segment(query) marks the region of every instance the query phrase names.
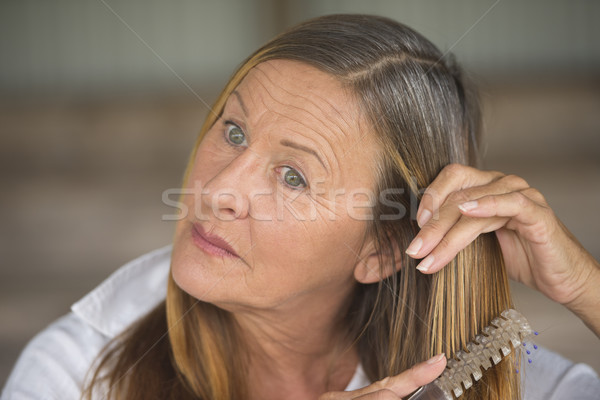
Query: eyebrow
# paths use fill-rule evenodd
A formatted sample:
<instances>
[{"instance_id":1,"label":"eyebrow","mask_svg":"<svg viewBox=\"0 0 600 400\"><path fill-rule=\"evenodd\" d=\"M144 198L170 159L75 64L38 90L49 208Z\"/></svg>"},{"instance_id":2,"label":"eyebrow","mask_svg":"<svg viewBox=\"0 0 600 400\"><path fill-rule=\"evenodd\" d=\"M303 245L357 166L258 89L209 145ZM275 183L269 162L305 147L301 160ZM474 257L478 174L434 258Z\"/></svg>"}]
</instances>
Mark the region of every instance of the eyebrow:
<instances>
[{"instance_id":1,"label":"eyebrow","mask_svg":"<svg viewBox=\"0 0 600 400\"><path fill-rule=\"evenodd\" d=\"M327 170L327 168L319 156L316 151L310 148L291 141L284 139L280 141L280 145L286 146L303 151L304 151L316 157L323 167Z\"/></svg>"},{"instance_id":2,"label":"eyebrow","mask_svg":"<svg viewBox=\"0 0 600 400\"><path fill-rule=\"evenodd\" d=\"M235 95L245 115L248 115L247 109L241 97L240 93L236 90L235 90L231 93L234 95Z\"/></svg>"},{"instance_id":3,"label":"eyebrow","mask_svg":"<svg viewBox=\"0 0 600 400\"><path fill-rule=\"evenodd\" d=\"M306 152L316 157L325 170L328 170L324 163L316 151L310 148L300 144L290 141L286 139L280 141L281 145L289 147ZM247 109L241 97L240 93L236 89L232 93L237 99L245 115L248 115Z\"/></svg>"}]
</instances>

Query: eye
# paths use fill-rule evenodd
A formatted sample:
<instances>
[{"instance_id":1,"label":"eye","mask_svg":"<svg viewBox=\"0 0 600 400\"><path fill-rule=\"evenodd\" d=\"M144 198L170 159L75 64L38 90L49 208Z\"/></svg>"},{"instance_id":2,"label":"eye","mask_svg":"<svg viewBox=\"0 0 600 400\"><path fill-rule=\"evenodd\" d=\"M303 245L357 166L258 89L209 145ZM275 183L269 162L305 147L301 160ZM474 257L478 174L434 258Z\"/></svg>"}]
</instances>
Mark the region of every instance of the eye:
<instances>
[{"instance_id":1,"label":"eye","mask_svg":"<svg viewBox=\"0 0 600 400\"><path fill-rule=\"evenodd\" d=\"M226 140L229 143L233 145L238 146L242 145L245 141L245 135L241 128L237 125L230 121L225 121L226 128L225 132Z\"/></svg>"},{"instance_id":2,"label":"eye","mask_svg":"<svg viewBox=\"0 0 600 400\"><path fill-rule=\"evenodd\" d=\"M287 166L283 166L282 169L286 170L283 176L285 183L295 189L301 187L303 188L307 186L306 181L298 171L292 168Z\"/></svg>"}]
</instances>

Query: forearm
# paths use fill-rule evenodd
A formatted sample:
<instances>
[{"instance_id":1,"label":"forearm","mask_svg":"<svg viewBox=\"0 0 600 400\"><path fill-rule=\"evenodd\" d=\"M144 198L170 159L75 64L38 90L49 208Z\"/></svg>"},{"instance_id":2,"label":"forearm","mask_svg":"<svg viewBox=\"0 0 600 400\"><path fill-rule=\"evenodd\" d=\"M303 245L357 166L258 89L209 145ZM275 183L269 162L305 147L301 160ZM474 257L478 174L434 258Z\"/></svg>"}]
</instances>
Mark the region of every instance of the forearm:
<instances>
[{"instance_id":1,"label":"forearm","mask_svg":"<svg viewBox=\"0 0 600 400\"><path fill-rule=\"evenodd\" d=\"M583 286L579 296L569 303L564 305L576 315L600 338L600 265L595 259L585 277Z\"/></svg>"}]
</instances>

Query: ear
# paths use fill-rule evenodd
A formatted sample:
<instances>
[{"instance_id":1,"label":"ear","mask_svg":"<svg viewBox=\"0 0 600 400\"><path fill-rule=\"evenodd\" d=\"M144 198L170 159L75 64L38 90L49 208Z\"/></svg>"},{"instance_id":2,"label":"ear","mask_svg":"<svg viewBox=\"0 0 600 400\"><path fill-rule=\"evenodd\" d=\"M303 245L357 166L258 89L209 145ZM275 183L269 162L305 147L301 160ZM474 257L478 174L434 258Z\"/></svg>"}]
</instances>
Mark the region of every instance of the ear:
<instances>
[{"instance_id":1,"label":"ear","mask_svg":"<svg viewBox=\"0 0 600 400\"><path fill-rule=\"evenodd\" d=\"M391 239L396 269L392 268L392 255L383 253L382 258L384 265L383 272L380 264L378 254L375 249L373 241L371 239L363 248L354 267L354 276L357 281L365 284L376 283L392 275L401 269L402 258L402 254L396 241Z\"/></svg>"}]
</instances>

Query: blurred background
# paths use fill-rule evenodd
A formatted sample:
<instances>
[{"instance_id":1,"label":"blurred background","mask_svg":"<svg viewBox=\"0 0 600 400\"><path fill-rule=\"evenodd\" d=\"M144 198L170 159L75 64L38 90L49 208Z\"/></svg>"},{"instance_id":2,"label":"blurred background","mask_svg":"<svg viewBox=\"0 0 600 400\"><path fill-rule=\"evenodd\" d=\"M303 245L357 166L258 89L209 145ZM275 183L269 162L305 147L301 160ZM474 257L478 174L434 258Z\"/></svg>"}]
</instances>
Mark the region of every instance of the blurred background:
<instances>
[{"instance_id":1,"label":"blurred background","mask_svg":"<svg viewBox=\"0 0 600 400\"><path fill-rule=\"evenodd\" d=\"M600 2L580 0L518 0L402 1L265 0L183 1L135 0L0 0L0 387L26 342L121 265L143 253L170 242L174 225L160 218L174 211L161 202L162 191L178 186L195 137L211 104L233 70L248 54L283 29L309 17L340 12L380 14L408 24L434 42L444 52L451 51L480 83L487 134L485 168L518 174L543 193L559 217L596 258L600 258L600 54ZM566 310L520 285L514 285L516 304L540 333L538 342L576 361L587 362L600 372L600 342L584 325Z\"/></svg>"}]
</instances>

